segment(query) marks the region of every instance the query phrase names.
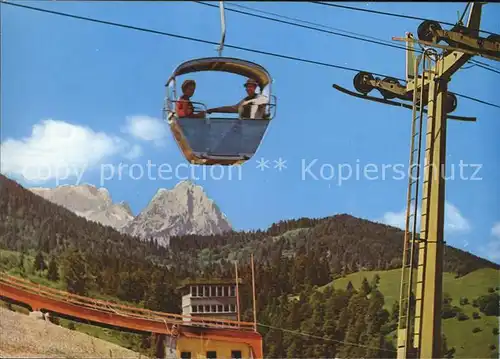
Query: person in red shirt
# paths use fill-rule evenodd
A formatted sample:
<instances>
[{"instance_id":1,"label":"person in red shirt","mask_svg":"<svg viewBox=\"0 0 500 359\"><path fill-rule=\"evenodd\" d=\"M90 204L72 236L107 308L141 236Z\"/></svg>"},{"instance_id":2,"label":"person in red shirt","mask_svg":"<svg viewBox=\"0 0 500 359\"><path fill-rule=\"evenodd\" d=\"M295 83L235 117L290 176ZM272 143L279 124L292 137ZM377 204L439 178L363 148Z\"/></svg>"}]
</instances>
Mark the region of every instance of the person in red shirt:
<instances>
[{"instance_id":1,"label":"person in red shirt","mask_svg":"<svg viewBox=\"0 0 500 359\"><path fill-rule=\"evenodd\" d=\"M196 87L196 82L193 80L187 80L183 82L181 87L183 94L176 103L176 113L179 118L185 117L194 118L205 118L205 111L195 112L194 107L190 99L193 95L195 91Z\"/></svg>"}]
</instances>

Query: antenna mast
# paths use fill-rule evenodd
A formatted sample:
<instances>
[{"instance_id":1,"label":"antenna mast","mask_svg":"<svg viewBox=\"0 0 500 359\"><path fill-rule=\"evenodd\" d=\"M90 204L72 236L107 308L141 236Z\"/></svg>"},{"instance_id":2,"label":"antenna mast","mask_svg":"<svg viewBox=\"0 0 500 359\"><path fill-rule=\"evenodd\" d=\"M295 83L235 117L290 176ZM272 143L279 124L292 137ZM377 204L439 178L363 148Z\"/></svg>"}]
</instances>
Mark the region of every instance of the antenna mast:
<instances>
[{"instance_id":1,"label":"antenna mast","mask_svg":"<svg viewBox=\"0 0 500 359\"><path fill-rule=\"evenodd\" d=\"M239 286L238 282L239 282L238 274L238 270L237 261L234 262L235 266L235 270L236 284L236 291L237 309L237 315L238 325L239 327L240 317L240 309L239 290Z\"/></svg>"},{"instance_id":2,"label":"antenna mast","mask_svg":"<svg viewBox=\"0 0 500 359\"><path fill-rule=\"evenodd\" d=\"M251 259L252 277L253 297L253 304L254 324L254 330L257 331L257 322L256 303L255 284L255 278L254 261L253 252L251 255Z\"/></svg>"}]
</instances>

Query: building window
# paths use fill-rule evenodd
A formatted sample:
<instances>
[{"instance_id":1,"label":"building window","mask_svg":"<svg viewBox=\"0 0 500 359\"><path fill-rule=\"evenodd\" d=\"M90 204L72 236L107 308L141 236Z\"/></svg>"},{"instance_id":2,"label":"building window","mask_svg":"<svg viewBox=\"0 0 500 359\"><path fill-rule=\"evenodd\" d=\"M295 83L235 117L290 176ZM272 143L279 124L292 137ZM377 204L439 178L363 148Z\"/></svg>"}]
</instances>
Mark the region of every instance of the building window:
<instances>
[{"instance_id":1,"label":"building window","mask_svg":"<svg viewBox=\"0 0 500 359\"><path fill-rule=\"evenodd\" d=\"M191 295L194 297L198 296L198 289L197 291L198 287L196 286L191 286Z\"/></svg>"},{"instance_id":2,"label":"building window","mask_svg":"<svg viewBox=\"0 0 500 359\"><path fill-rule=\"evenodd\" d=\"M210 287L206 286L204 288L205 297L209 297L210 295Z\"/></svg>"},{"instance_id":3,"label":"building window","mask_svg":"<svg viewBox=\"0 0 500 359\"><path fill-rule=\"evenodd\" d=\"M209 313L210 311L210 305L205 305L205 312Z\"/></svg>"},{"instance_id":4,"label":"building window","mask_svg":"<svg viewBox=\"0 0 500 359\"><path fill-rule=\"evenodd\" d=\"M191 352L181 352L181 359L191 359Z\"/></svg>"},{"instance_id":5,"label":"building window","mask_svg":"<svg viewBox=\"0 0 500 359\"><path fill-rule=\"evenodd\" d=\"M228 296L229 294L229 288L226 286L224 286L223 289L223 296Z\"/></svg>"},{"instance_id":6,"label":"building window","mask_svg":"<svg viewBox=\"0 0 500 359\"><path fill-rule=\"evenodd\" d=\"M218 297L222 297L223 295L223 291L221 286L218 286L217 289L217 295Z\"/></svg>"},{"instance_id":7,"label":"building window","mask_svg":"<svg viewBox=\"0 0 500 359\"><path fill-rule=\"evenodd\" d=\"M229 312L229 305L225 304L227 305L224 305L224 312Z\"/></svg>"},{"instance_id":8,"label":"building window","mask_svg":"<svg viewBox=\"0 0 500 359\"><path fill-rule=\"evenodd\" d=\"M203 290L203 286L198 286L198 291L197 289L198 295L199 297L203 297L204 295Z\"/></svg>"},{"instance_id":9,"label":"building window","mask_svg":"<svg viewBox=\"0 0 500 359\"><path fill-rule=\"evenodd\" d=\"M217 358L216 351L208 351L206 357L208 359L215 359Z\"/></svg>"},{"instance_id":10,"label":"building window","mask_svg":"<svg viewBox=\"0 0 500 359\"><path fill-rule=\"evenodd\" d=\"M218 305L217 307L217 311L220 313L224 312L223 311L223 305Z\"/></svg>"},{"instance_id":11,"label":"building window","mask_svg":"<svg viewBox=\"0 0 500 359\"><path fill-rule=\"evenodd\" d=\"M211 311L214 313L217 312L217 305L212 305L211 307Z\"/></svg>"},{"instance_id":12,"label":"building window","mask_svg":"<svg viewBox=\"0 0 500 359\"><path fill-rule=\"evenodd\" d=\"M235 305L233 304L230 305L230 310L231 312L235 312L236 310L235 309Z\"/></svg>"},{"instance_id":13,"label":"building window","mask_svg":"<svg viewBox=\"0 0 500 359\"><path fill-rule=\"evenodd\" d=\"M231 286L230 289L230 296L236 296L235 287L236 286Z\"/></svg>"},{"instance_id":14,"label":"building window","mask_svg":"<svg viewBox=\"0 0 500 359\"><path fill-rule=\"evenodd\" d=\"M198 310L197 306L192 306L192 313L196 313Z\"/></svg>"},{"instance_id":15,"label":"building window","mask_svg":"<svg viewBox=\"0 0 500 359\"><path fill-rule=\"evenodd\" d=\"M198 311L199 313L203 313L205 311L203 309L205 308L201 305L198 305Z\"/></svg>"},{"instance_id":16,"label":"building window","mask_svg":"<svg viewBox=\"0 0 500 359\"><path fill-rule=\"evenodd\" d=\"M231 359L241 359L242 357L241 351L232 351L231 354Z\"/></svg>"}]
</instances>

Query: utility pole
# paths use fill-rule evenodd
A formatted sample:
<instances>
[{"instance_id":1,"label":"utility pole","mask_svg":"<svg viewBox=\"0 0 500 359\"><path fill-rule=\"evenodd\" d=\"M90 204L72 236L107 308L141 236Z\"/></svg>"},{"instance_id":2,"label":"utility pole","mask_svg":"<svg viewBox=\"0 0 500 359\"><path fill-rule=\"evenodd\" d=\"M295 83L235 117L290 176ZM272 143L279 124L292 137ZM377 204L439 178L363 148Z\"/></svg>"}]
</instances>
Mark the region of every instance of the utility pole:
<instances>
[{"instance_id":1,"label":"utility pole","mask_svg":"<svg viewBox=\"0 0 500 359\"><path fill-rule=\"evenodd\" d=\"M236 292L237 310L237 314L238 328L240 325L240 307L239 290L239 286L238 267L238 262L236 261L234 261L235 267L236 286Z\"/></svg>"},{"instance_id":2,"label":"utility pole","mask_svg":"<svg viewBox=\"0 0 500 359\"><path fill-rule=\"evenodd\" d=\"M452 76L476 54L500 62L500 40L497 34L484 38L479 36L481 13L483 3L469 3L470 9L466 27L459 22L449 31L443 30L438 22L426 20L419 27L417 31L419 40L414 40L411 34L407 34L406 38L393 38L393 40L408 42L407 63L407 83L404 87L394 78L375 79L372 74L361 72L354 77L354 86L361 95L352 92L337 85L332 86L338 90L357 97L391 105L404 107L413 110L413 120L411 144L410 164L417 164L417 172L420 165L420 144L423 113L427 113L426 140L420 235L416 236L415 229L417 220L418 180L410 176L409 181L406 226L403 258L398 337L398 359L416 358L429 359L442 357L441 349L442 341L441 313L444 239L445 172L446 156L446 138L447 118L465 121L476 121L472 118L448 115L457 108L457 98L447 90ZM429 48L421 56L415 59L413 43L445 50L439 54L434 50L434 60ZM377 89L385 99L367 96L372 89ZM408 101L412 101L412 105L390 100L396 98ZM426 60L430 60L435 63L426 71ZM422 62L423 71L421 78L417 70ZM415 264L417 273L414 279L413 272ZM414 160L414 153L418 153L418 160ZM420 120L416 115L418 109L420 113ZM437 44L443 40L447 45Z\"/></svg>"},{"instance_id":3,"label":"utility pole","mask_svg":"<svg viewBox=\"0 0 500 359\"><path fill-rule=\"evenodd\" d=\"M254 259L253 252L251 255L251 261L252 279L252 283L253 303L253 307L254 325L254 331L257 331L257 318L256 299L255 279Z\"/></svg>"}]
</instances>

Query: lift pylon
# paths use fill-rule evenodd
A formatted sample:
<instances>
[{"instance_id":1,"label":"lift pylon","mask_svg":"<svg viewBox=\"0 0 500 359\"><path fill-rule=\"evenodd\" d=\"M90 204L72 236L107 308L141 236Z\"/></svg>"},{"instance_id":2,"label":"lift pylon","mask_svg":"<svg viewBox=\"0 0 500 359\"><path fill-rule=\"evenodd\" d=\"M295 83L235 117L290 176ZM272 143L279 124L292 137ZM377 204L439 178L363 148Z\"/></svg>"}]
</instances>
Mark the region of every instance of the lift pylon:
<instances>
[{"instance_id":1,"label":"lift pylon","mask_svg":"<svg viewBox=\"0 0 500 359\"><path fill-rule=\"evenodd\" d=\"M423 114L427 113L426 139L421 221L421 228L417 239L416 232L418 183L409 178L406 227L405 231L401 291L400 315L398 337L398 359L417 358L433 359L441 357L441 310L444 240L444 227L446 136L447 120L457 106L457 98L447 91L452 75L457 71L475 55L480 55L500 61L499 36L495 34L485 39L479 37L481 13L483 3L469 3L470 9L467 27L457 23L450 31L443 31L438 22L425 20L418 28L418 42L409 36L398 40L413 44L418 43L445 49L440 55L434 50L433 66L425 70L426 59L431 59L430 50L425 50L421 59L423 67L422 77L418 76L418 66L408 54L406 62L416 65L407 69L407 85L403 86L389 78L381 80L366 72L358 73L354 79L354 86L359 93L354 96L373 101L394 105L389 99L396 98L405 101L412 101L412 107L397 101L400 106L412 109L412 138L410 164L414 163L413 154L419 152ZM366 96L375 87L383 95L383 99ZM335 84L334 88L346 93L353 93ZM438 41L446 41L449 46L438 45ZM416 264L416 279L413 278L414 266ZM464 118L474 122L476 118ZM419 138L416 145L415 137ZM410 225L413 229L410 234ZM413 285L415 290L413 297Z\"/></svg>"}]
</instances>

